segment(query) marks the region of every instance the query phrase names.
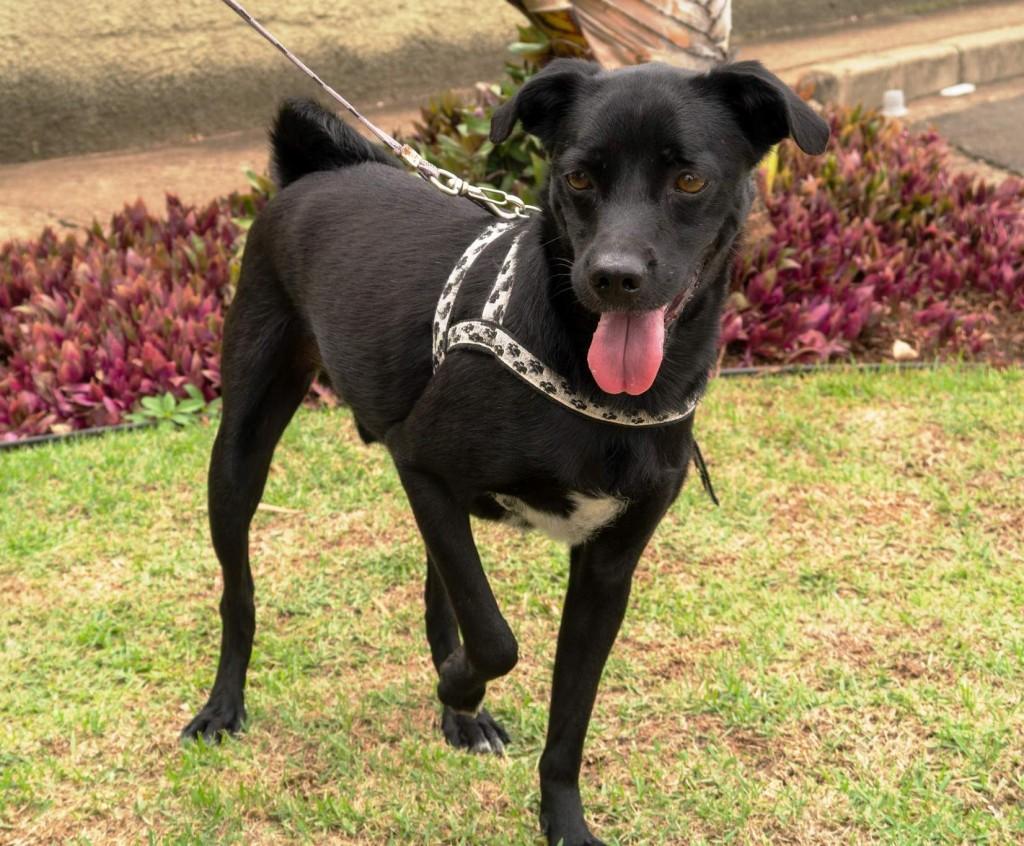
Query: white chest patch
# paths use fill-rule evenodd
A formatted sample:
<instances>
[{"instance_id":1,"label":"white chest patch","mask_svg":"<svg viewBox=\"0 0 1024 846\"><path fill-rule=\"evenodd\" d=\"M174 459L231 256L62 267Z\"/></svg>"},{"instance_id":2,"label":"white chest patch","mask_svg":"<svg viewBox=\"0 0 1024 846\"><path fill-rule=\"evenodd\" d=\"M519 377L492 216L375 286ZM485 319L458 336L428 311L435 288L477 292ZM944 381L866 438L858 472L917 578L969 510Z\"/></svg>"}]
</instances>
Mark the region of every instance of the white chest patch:
<instances>
[{"instance_id":1,"label":"white chest patch","mask_svg":"<svg viewBox=\"0 0 1024 846\"><path fill-rule=\"evenodd\" d=\"M537 529L555 540L573 545L583 543L599 530L614 520L625 509L626 501L612 496L591 496L578 492L573 492L568 495L574 507L568 516L537 510L516 497L499 494L494 495L496 501L512 515L514 521L525 527Z\"/></svg>"}]
</instances>

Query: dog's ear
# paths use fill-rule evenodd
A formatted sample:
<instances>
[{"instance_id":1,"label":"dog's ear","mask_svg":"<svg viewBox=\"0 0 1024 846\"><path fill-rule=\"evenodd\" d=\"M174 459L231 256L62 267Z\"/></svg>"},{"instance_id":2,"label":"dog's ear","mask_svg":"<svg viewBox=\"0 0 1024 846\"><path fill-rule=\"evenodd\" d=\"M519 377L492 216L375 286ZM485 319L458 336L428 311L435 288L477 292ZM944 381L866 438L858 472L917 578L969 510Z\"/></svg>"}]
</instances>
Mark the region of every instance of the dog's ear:
<instances>
[{"instance_id":1,"label":"dog's ear","mask_svg":"<svg viewBox=\"0 0 1024 846\"><path fill-rule=\"evenodd\" d=\"M596 63L575 59L557 59L548 64L543 70L525 83L515 95L494 111L490 131L490 140L495 143L503 142L510 134L516 121L520 119L526 131L538 136L547 148L556 136L559 123L587 80L601 69Z\"/></svg>"},{"instance_id":2,"label":"dog's ear","mask_svg":"<svg viewBox=\"0 0 1024 846\"><path fill-rule=\"evenodd\" d=\"M721 66L698 78L698 84L722 98L723 102L734 112L744 132L753 145L758 157L785 137L791 137L804 152L816 155L824 152L830 133L829 125L788 86L757 61L745 61Z\"/></svg>"}]
</instances>

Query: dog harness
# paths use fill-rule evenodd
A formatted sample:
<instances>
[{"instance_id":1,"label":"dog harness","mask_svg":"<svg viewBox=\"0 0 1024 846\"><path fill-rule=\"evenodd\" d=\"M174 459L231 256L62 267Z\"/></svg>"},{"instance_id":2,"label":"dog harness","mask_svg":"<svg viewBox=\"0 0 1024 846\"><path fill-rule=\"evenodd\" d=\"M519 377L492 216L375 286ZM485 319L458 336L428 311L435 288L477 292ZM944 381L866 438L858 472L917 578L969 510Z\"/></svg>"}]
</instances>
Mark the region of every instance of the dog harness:
<instances>
[{"instance_id":1,"label":"dog harness","mask_svg":"<svg viewBox=\"0 0 1024 846\"><path fill-rule=\"evenodd\" d=\"M659 426L683 420L693 414L703 395L694 393L681 411L652 414L643 411L621 412L582 396L558 373L546 365L508 332L504 325L517 268L518 253L525 231L515 236L499 270L495 283L486 300L480 317L449 325L458 291L470 268L487 247L514 226L514 222L502 221L490 225L468 246L452 270L439 298L433 325L433 370L437 371L449 350L462 347L482 349L490 353L519 378L550 399L579 414L616 425L638 427ZM715 505L720 505L697 441L693 438L693 459L705 491Z\"/></svg>"},{"instance_id":2,"label":"dog harness","mask_svg":"<svg viewBox=\"0 0 1024 846\"><path fill-rule=\"evenodd\" d=\"M479 318L463 320L449 326L455 300L468 271L486 248L515 225L511 222L497 222L488 227L470 244L452 270L438 301L433 327L433 366L435 371L440 367L448 351L458 348L475 348L487 351L522 380L552 400L579 414L616 425L642 427L663 425L680 421L693 414L701 398L700 393L692 396L682 410L653 414L643 411L624 412L594 401L575 390L565 378L545 364L510 333L504 324L516 274L519 250L526 231L521 232L514 237Z\"/></svg>"}]
</instances>

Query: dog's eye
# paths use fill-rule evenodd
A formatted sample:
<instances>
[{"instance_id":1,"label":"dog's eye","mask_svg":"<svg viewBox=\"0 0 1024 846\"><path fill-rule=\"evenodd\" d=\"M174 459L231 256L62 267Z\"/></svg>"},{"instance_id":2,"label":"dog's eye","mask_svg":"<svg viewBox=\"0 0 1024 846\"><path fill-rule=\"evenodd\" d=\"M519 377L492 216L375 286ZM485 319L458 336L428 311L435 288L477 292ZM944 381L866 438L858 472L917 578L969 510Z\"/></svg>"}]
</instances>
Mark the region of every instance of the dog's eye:
<instances>
[{"instance_id":1,"label":"dog's eye","mask_svg":"<svg viewBox=\"0 0 1024 846\"><path fill-rule=\"evenodd\" d=\"M575 190L585 190L592 187L592 183L589 177L582 171L577 170L571 172L566 175L566 180L571 188Z\"/></svg>"},{"instance_id":2,"label":"dog's eye","mask_svg":"<svg viewBox=\"0 0 1024 846\"><path fill-rule=\"evenodd\" d=\"M695 194L703 190L707 184L707 180L692 173L683 173L676 180L676 188L684 193Z\"/></svg>"}]
</instances>

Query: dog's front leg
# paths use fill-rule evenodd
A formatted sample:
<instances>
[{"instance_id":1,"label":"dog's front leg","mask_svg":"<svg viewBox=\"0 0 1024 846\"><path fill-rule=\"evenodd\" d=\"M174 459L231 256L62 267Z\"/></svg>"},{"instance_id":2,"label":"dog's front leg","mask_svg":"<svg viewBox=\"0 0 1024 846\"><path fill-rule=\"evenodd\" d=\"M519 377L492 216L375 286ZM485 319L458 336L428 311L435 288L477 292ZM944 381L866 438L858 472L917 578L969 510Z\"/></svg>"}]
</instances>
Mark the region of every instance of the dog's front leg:
<instances>
[{"instance_id":1,"label":"dog's front leg","mask_svg":"<svg viewBox=\"0 0 1024 846\"><path fill-rule=\"evenodd\" d=\"M444 708L442 728L449 743L476 752L502 752L508 738L501 726L480 707L488 681L508 673L518 661L518 643L500 611L485 574L473 539L468 512L453 497L442 479L408 466L398 465L399 474L427 549L431 566L435 567L463 638L462 646L453 639L454 649L438 666L439 681L437 691Z\"/></svg>"},{"instance_id":2,"label":"dog's front leg","mask_svg":"<svg viewBox=\"0 0 1024 846\"><path fill-rule=\"evenodd\" d=\"M601 674L625 614L635 567L650 537L664 513L671 498L668 492L632 506L616 523L584 545L572 548L570 575L557 646L547 740L540 764L541 824L551 846L603 846L585 823L579 787L583 746Z\"/></svg>"}]
</instances>

